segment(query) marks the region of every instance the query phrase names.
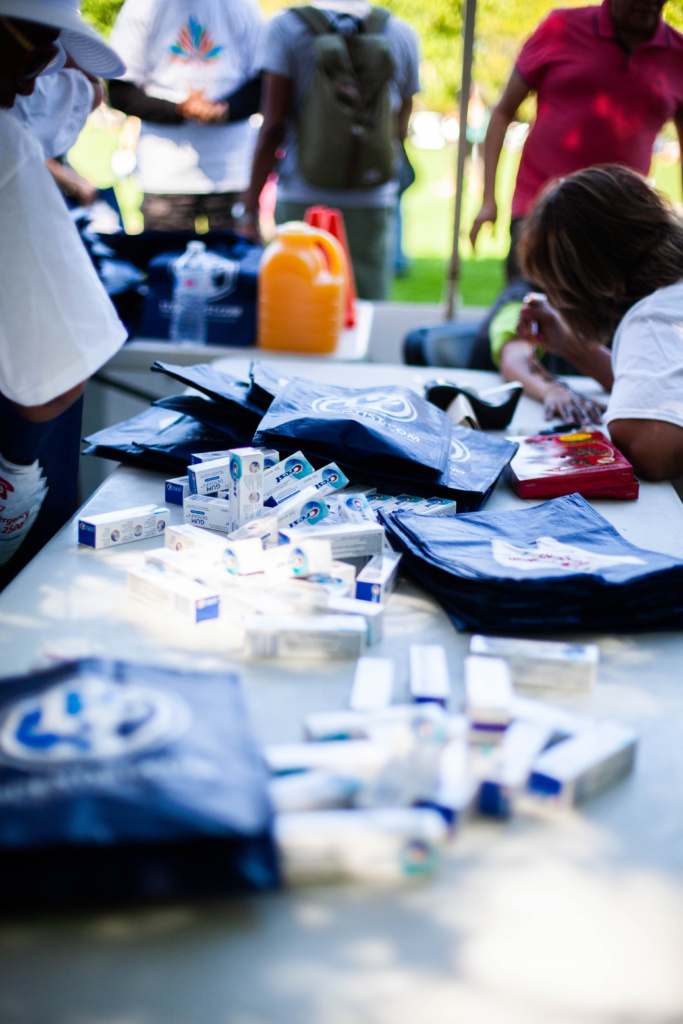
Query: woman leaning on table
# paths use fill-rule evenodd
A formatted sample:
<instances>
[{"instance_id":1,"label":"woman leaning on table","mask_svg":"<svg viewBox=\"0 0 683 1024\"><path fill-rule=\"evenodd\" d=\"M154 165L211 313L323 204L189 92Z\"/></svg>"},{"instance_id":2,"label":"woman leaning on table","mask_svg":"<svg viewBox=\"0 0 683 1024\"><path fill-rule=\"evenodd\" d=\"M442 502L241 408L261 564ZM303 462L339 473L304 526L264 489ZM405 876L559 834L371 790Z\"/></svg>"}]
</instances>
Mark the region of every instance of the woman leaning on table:
<instances>
[{"instance_id":1,"label":"woman leaning on table","mask_svg":"<svg viewBox=\"0 0 683 1024\"><path fill-rule=\"evenodd\" d=\"M637 173L616 165L602 165L583 170L548 185L538 198L528 218L520 249L524 273L541 286L547 297L529 297L522 310L520 326L527 338L564 357L611 392L605 419L614 442L633 465L638 475L649 480L668 480L683 475L683 222L670 204ZM604 345L613 336L611 353Z\"/></svg>"}]
</instances>

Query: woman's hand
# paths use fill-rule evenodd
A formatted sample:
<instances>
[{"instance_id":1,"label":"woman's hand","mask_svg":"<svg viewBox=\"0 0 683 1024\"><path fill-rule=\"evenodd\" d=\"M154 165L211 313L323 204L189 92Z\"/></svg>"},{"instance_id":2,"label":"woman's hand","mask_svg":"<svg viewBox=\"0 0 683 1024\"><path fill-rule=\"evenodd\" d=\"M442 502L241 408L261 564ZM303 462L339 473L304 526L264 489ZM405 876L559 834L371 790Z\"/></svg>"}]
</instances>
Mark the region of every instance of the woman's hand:
<instances>
[{"instance_id":1,"label":"woman's hand","mask_svg":"<svg viewBox=\"0 0 683 1024\"><path fill-rule=\"evenodd\" d=\"M533 344L538 344L547 351L563 356L568 359L567 350L574 339L558 313L550 304L545 295L538 293L532 293L526 296L520 315L518 328L519 334Z\"/></svg>"},{"instance_id":2,"label":"woman's hand","mask_svg":"<svg viewBox=\"0 0 683 1024\"><path fill-rule=\"evenodd\" d=\"M574 391L566 384L556 381L548 389L543 400L544 410L544 416L546 420L557 418L568 424L579 425L586 423L600 423L605 406L598 402Z\"/></svg>"}]
</instances>

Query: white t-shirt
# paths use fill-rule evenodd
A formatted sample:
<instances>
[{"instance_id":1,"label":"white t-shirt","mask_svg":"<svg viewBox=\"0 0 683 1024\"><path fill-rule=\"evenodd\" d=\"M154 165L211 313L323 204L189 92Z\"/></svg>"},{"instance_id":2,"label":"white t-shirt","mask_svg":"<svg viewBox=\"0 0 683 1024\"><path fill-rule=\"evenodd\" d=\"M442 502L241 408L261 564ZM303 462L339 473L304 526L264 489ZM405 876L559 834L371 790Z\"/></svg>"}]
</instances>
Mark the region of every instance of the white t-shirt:
<instances>
[{"instance_id":1,"label":"white t-shirt","mask_svg":"<svg viewBox=\"0 0 683 1024\"><path fill-rule=\"evenodd\" d=\"M119 349L127 335L97 275L55 183L45 166L41 144L6 111L0 112L0 392L10 400L25 406L45 404L89 377Z\"/></svg>"},{"instance_id":2,"label":"white t-shirt","mask_svg":"<svg viewBox=\"0 0 683 1024\"><path fill-rule=\"evenodd\" d=\"M184 101L192 90L203 90L208 99L220 101L257 73L256 56L264 17L257 0L126 0L111 33L110 43L128 66L123 80L132 82L152 96L176 103ZM224 125L163 125L143 122L138 148L138 184L143 192L185 194L242 191L248 186L257 130L247 121Z\"/></svg>"},{"instance_id":3,"label":"white t-shirt","mask_svg":"<svg viewBox=\"0 0 683 1024\"><path fill-rule=\"evenodd\" d=\"M645 419L665 421L683 427L683 279L675 284L659 289L634 305L621 320L614 337L612 351L614 383L605 418L607 423L617 419Z\"/></svg>"},{"instance_id":4,"label":"white t-shirt","mask_svg":"<svg viewBox=\"0 0 683 1024\"><path fill-rule=\"evenodd\" d=\"M33 93L29 96L18 96L9 112L40 141L46 159L63 156L74 145L91 111L94 95L93 85L82 72L72 68L64 68L56 73L37 77Z\"/></svg>"}]
</instances>

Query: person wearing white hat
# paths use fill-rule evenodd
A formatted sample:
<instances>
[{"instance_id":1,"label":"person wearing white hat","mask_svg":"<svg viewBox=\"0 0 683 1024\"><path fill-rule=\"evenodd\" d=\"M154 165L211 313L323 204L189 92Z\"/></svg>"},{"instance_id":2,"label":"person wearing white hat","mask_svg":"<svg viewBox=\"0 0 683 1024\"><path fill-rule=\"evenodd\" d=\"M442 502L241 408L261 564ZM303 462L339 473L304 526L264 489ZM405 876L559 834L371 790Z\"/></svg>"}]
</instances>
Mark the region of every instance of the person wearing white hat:
<instances>
[{"instance_id":1,"label":"person wearing white hat","mask_svg":"<svg viewBox=\"0 0 683 1024\"><path fill-rule=\"evenodd\" d=\"M125 67L116 54L80 17L77 0L0 0L0 173L0 588L9 580L69 517L74 509L80 437L82 394L88 378L119 349L127 335L94 269L55 184L45 166L41 144L9 114L16 97L31 95L38 75L63 67L67 52L80 67L96 76L119 74Z\"/></svg>"}]
</instances>

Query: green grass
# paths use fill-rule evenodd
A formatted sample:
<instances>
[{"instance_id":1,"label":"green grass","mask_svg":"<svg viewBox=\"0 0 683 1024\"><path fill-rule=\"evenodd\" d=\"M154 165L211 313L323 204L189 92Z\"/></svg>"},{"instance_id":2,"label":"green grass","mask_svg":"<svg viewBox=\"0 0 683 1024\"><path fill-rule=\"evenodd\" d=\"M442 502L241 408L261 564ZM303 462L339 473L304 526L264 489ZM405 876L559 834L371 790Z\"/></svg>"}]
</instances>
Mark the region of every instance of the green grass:
<instances>
[{"instance_id":1,"label":"green grass","mask_svg":"<svg viewBox=\"0 0 683 1024\"><path fill-rule=\"evenodd\" d=\"M402 202L404 251L411 261L409 274L394 281L391 299L402 302L431 303L445 302L447 291L447 270L452 251L455 181L457 151L451 147L434 151L419 150L407 143L407 151L416 171L416 182L405 193ZM503 261L509 246L508 224L519 155L503 150L498 171L498 221L494 228L484 226L478 240L476 253L472 252L468 236L470 225L481 203L481 182L466 164L459 246L461 269L458 290L462 304L484 306L491 303L503 284ZM111 156L118 144L119 131L108 126L96 126L91 123L84 130L69 156L75 168L99 187L114 185L127 232L136 233L142 230L141 195L130 178L115 183L111 170ZM652 167L656 186L679 203L682 198L680 163L667 163L656 158Z\"/></svg>"}]
</instances>

